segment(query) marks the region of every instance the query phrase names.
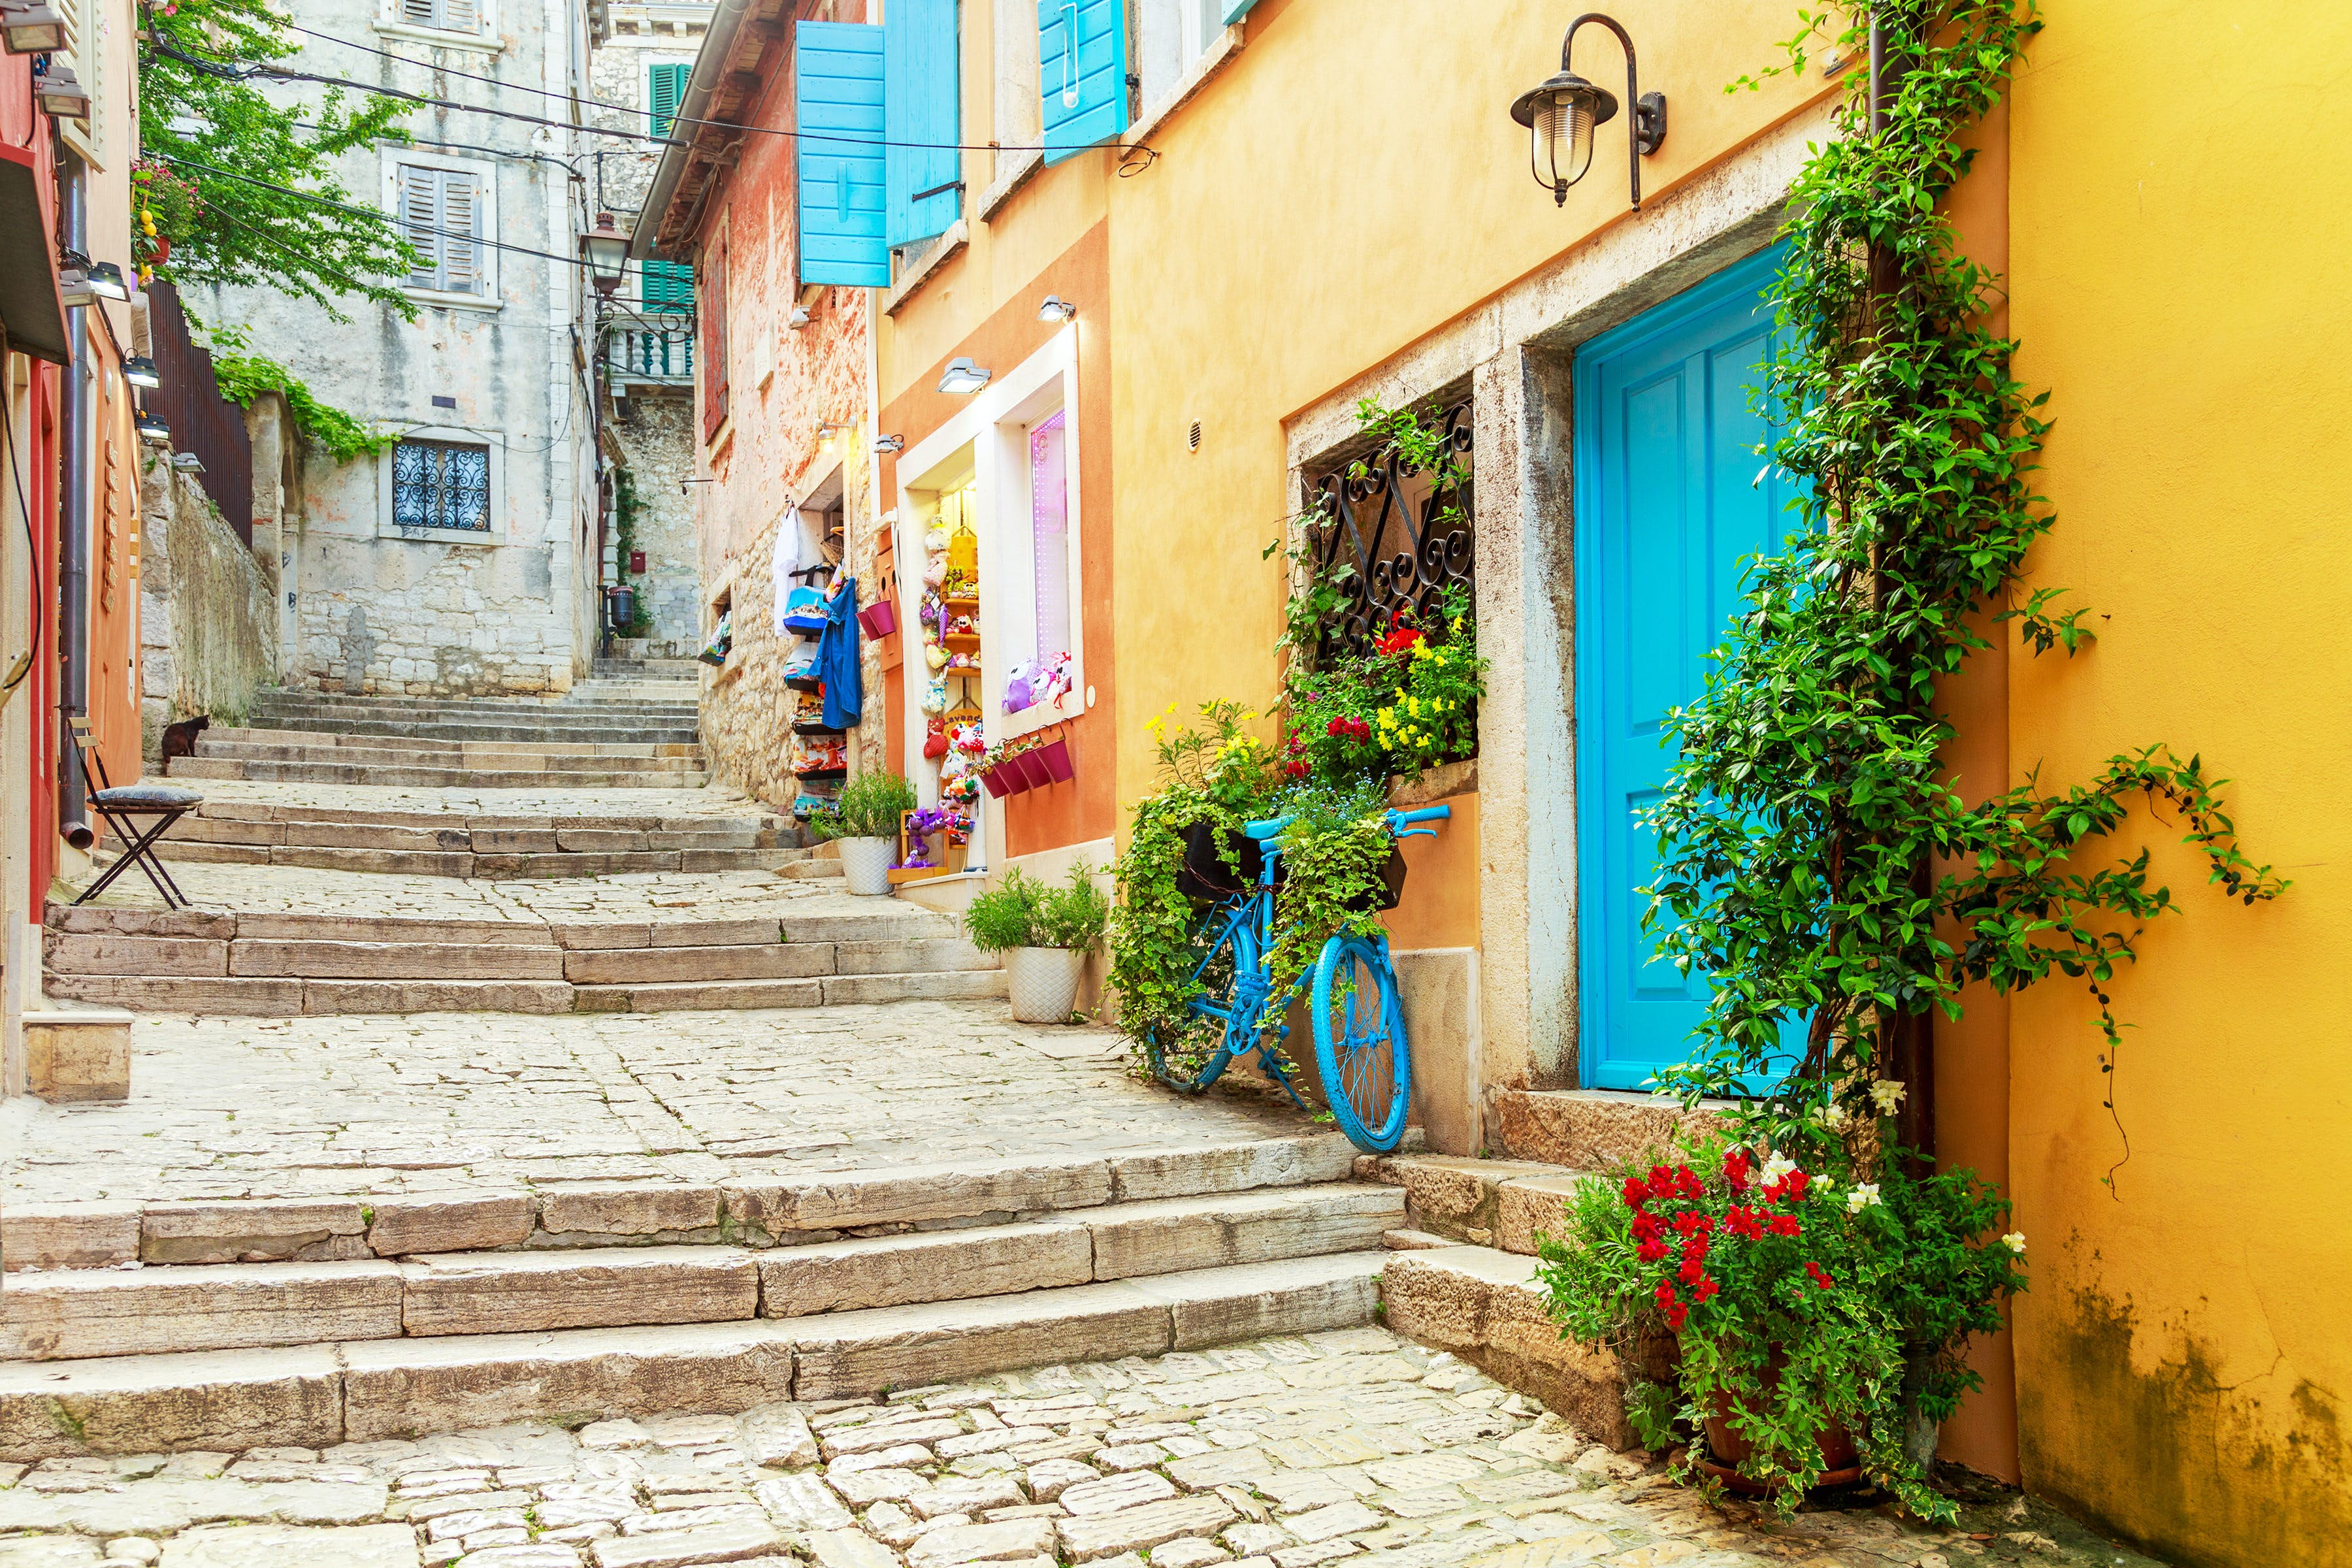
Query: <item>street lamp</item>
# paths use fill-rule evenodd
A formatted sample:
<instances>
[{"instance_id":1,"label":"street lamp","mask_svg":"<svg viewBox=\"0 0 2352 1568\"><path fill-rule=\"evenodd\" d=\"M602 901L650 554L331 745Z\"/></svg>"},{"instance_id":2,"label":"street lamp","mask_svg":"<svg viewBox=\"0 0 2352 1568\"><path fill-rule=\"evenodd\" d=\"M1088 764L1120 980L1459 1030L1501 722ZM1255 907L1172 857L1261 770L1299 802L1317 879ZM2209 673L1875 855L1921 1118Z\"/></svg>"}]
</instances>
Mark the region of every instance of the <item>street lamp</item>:
<instances>
[{"instance_id":1,"label":"street lamp","mask_svg":"<svg viewBox=\"0 0 2352 1568\"><path fill-rule=\"evenodd\" d=\"M1633 121L1628 140L1632 207L1640 209L1640 158L1657 152L1666 134L1666 103L1663 93L1640 93L1633 45L1623 26L1604 14L1588 13L1575 18L1563 37L1560 71L1513 101L1511 118L1529 129L1531 170L1536 182L1554 192L1556 205L1564 205L1567 189L1585 175L1592 159L1594 129L1613 118L1620 105L1613 95L1570 69L1570 50L1577 30L1589 22L1598 23L1618 37L1627 60L1627 98L1633 105Z\"/></svg>"},{"instance_id":2,"label":"street lamp","mask_svg":"<svg viewBox=\"0 0 2352 1568\"><path fill-rule=\"evenodd\" d=\"M594 228L581 237L578 247L597 294L609 298L618 289L625 276L631 237L618 228L611 212L599 212Z\"/></svg>"}]
</instances>

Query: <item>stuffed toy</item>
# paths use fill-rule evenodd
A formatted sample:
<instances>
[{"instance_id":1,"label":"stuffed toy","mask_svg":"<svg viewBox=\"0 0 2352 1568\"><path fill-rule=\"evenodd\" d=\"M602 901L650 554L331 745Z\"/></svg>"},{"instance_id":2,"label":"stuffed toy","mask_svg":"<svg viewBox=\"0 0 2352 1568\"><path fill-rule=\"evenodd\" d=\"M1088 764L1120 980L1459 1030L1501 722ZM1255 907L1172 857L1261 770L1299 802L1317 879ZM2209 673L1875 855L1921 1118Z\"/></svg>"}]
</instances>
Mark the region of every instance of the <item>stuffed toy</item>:
<instances>
[{"instance_id":1,"label":"stuffed toy","mask_svg":"<svg viewBox=\"0 0 2352 1568\"><path fill-rule=\"evenodd\" d=\"M934 522L927 531L925 538L926 552L932 554L941 554L947 550L949 542L948 531L942 523Z\"/></svg>"},{"instance_id":2,"label":"stuffed toy","mask_svg":"<svg viewBox=\"0 0 2352 1568\"><path fill-rule=\"evenodd\" d=\"M944 555L934 555L927 562L924 571L924 581L929 587L937 588L945 583L948 568Z\"/></svg>"},{"instance_id":3,"label":"stuffed toy","mask_svg":"<svg viewBox=\"0 0 2352 1568\"><path fill-rule=\"evenodd\" d=\"M1017 713L1030 707L1037 699L1034 693L1033 679L1037 675L1037 666L1033 662L1024 662L1015 667L1008 679L1003 707L1006 714Z\"/></svg>"},{"instance_id":4,"label":"stuffed toy","mask_svg":"<svg viewBox=\"0 0 2352 1568\"><path fill-rule=\"evenodd\" d=\"M928 720L926 736L922 750L925 759L937 761L946 756L949 750L949 743L945 731L944 719L935 715Z\"/></svg>"},{"instance_id":5,"label":"stuffed toy","mask_svg":"<svg viewBox=\"0 0 2352 1568\"><path fill-rule=\"evenodd\" d=\"M947 706L946 682L943 677L934 677L929 683L921 705L924 713L936 715L943 713Z\"/></svg>"},{"instance_id":6,"label":"stuffed toy","mask_svg":"<svg viewBox=\"0 0 2352 1568\"><path fill-rule=\"evenodd\" d=\"M925 647L925 660L930 670L937 672L945 668L949 661L949 656L941 647L935 643L926 643Z\"/></svg>"}]
</instances>

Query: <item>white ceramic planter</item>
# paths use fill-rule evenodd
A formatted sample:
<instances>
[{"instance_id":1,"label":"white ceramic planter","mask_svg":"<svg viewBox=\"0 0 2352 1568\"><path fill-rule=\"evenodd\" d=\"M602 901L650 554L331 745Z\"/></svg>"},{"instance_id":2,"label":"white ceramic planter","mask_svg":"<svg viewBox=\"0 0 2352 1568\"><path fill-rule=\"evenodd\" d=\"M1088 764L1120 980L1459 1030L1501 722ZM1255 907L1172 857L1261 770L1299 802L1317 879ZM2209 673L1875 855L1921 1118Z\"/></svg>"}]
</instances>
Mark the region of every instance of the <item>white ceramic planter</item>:
<instances>
[{"instance_id":1,"label":"white ceramic planter","mask_svg":"<svg viewBox=\"0 0 2352 1568\"><path fill-rule=\"evenodd\" d=\"M892 891L887 875L898 847L895 839L877 837L845 837L836 841L848 893L859 896L887 896Z\"/></svg>"},{"instance_id":2,"label":"white ceramic planter","mask_svg":"<svg viewBox=\"0 0 2352 1568\"><path fill-rule=\"evenodd\" d=\"M1012 1015L1016 1021L1043 1024L1066 1024L1071 1015L1087 954L1084 950L1023 947L1009 950L1004 956Z\"/></svg>"}]
</instances>

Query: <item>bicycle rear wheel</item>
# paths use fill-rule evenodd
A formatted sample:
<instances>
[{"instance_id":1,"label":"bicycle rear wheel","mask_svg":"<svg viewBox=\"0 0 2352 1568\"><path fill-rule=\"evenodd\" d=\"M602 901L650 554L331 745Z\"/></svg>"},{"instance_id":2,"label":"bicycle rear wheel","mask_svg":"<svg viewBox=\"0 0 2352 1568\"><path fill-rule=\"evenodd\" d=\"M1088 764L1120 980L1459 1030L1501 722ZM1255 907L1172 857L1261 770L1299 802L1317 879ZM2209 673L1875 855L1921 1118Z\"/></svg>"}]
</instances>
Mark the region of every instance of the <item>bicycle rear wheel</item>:
<instances>
[{"instance_id":1,"label":"bicycle rear wheel","mask_svg":"<svg viewBox=\"0 0 2352 1568\"><path fill-rule=\"evenodd\" d=\"M1396 1149L1406 1125L1411 1079L1409 1047L1396 977L1384 946L1363 937L1342 934L1327 942L1315 971L1310 1001L1316 1058L1330 1110L1339 1127L1357 1147L1372 1153Z\"/></svg>"},{"instance_id":2,"label":"bicycle rear wheel","mask_svg":"<svg viewBox=\"0 0 2352 1568\"><path fill-rule=\"evenodd\" d=\"M1145 1043L1149 1062L1155 1079L1182 1092L1200 1092L1215 1082L1233 1060L1234 1047L1230 1015L1238 978L1237 949L1246 936L1247 909L1221 909L1204 923L1196 942L1192 978L1202 988L1189 1014L1190 1026L1178 1039L1163 1039L1156 1029Z\"/></svg>"}]
</instances>

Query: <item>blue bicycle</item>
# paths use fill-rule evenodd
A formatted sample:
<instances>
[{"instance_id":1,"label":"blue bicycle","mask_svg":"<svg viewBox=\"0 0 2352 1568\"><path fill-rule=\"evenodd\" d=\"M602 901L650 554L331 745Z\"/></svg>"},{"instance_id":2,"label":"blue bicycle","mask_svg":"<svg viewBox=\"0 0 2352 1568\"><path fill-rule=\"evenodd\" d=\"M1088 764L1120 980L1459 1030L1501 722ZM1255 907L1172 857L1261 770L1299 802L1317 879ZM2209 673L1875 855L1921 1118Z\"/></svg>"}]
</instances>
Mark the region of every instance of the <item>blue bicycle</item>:
<instances>
[{"instance_id":1,"label":"blue bicycle","mask_svg":"<svg viewBox=\"0 0 2352 1568\"><path fill-rule=\"evenodd\" d=\"M1340 1129L1360 1150L1383 1153L1398 1147L1406 1124L1411 1081L1410 1052L1397 979L1384 932L1368 938L1342 931L1327 942L1308 982L1307 998L1316 1061L1328 1108ZM1196 1073L1172 1069L1159 1041L1149 1042L1150 1062L1157 1078L1181 1090L1197 1093L1215 1082L1236 1058L1258 1051L1261 1068L1303 1109L1309 1109L1279 1047L1289 1033L1288 1025L1268 1022L1269 1004L1276 1001L1270 963L1276 942L1275 912L1280 837L1290 817L1245 823L1243 831L1260 847L1261 865L1255 889L1215 904L1195 937L1192 979L1201 991L1188 1005L1194 1015L1217 1026L1218 1040ZM1434 835L1434 829L1412 825L1450 817L1450 807L1385 812L1391 838Z\"/></svg>"}]
</instances>

